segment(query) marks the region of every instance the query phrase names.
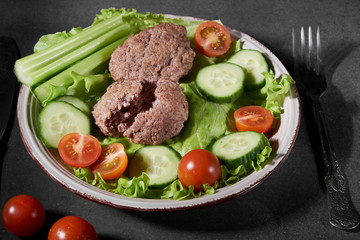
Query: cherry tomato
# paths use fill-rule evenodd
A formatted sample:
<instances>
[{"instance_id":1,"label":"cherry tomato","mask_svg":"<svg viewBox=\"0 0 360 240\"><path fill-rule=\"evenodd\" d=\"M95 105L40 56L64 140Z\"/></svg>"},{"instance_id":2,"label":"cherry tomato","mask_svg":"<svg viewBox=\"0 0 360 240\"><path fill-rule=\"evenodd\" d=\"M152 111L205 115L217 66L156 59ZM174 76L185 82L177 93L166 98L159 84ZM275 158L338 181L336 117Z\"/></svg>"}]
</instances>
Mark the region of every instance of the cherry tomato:
<instances>
[{"instance_id":1,"label":"cherry tomato","mask_svg":"<svg viewBox=\"0 0 360 240\"><path fill-rule=\"evenodd\" d=\"M128 163L128 159L123 145L119 143L114 143L104 147L101 154L99 159L91 167L93 173L99 172L104 180L108 180L120 177L122 173L126 170Z\"/></svg>"},{"instance_id":2,"label":"cherry tomato","mask_svg":"<svg viewBox=\"0 0 360 240\"><path fill-rule=\"evenodd\" d=\"M1 216L2 222L5 228L10 232L15 235L22 237L26 237L34 234L39 231L42 227L44 223L45 217L45 213L44 209L42 205L38 200L31 196L25 194L21 194L13 197L6 202L2 210Z\"/></svg>"},{"instance_id":3,"label":"cherry tomato","mask_svg":"<svg viewBox=\"0 0 360 240\"><path fill-rule=\"evenodd\" d=\"M202 184L208 184L212 187L216 181L220 179L221 175L221 168L220 163L218 159L214 154L207 150L201 149L196 149L187 153L180 161L178 168L178 176L181 183L188 188L191 184L194 188L195 193L203 189Z\"/></svg>"},{"instance_id":4,"label":"cherry tomato","mask_svg":"<svg viewBox=\"0 0 360 240\"><path fill-rule=\"evenodd\" d=\"M237 130L240 131L253 131L261 133L266 133L271 127L273 123L273 116L271 112L267 109L259 106L247 106L245 107L239 108L239 109L235 111L234 116L235 121Z\"/></svg>"},{"instance_id":5,"label":"cherry tomato","mask_svg":"<svg viewBox=\"0 0 360 240\"><path fill-rule=\"evenodd\" d=\"M59 153L64 162L73 167L85 167L89 166L95 162L99 157L101 153L101 145L99 141L94 136L88 135L84 135L80 133L71 133L64 136L60 141L58 147Z\"/></svg>"},{"instance_id":6,"label":"cherry tomato","mask_svg":"<svg viewBox=\"0 0 360 240\"><path fill-rule=\"evenodd\" d=\"M205 54L206 56L213 57L217 57L222 55L226 53L230 47L231 42L231 38L230 34L226 28L222 25L216 22L208 21L200 24L196 30L195 35L195 44L201 53Z\"/></svg>"},{"instance_id":7,"label":"cherry tomato","mask_svg":"<svg viewBox=\"0 0 360 240\"><path fill-rule=\"evenodd\" d=\"M51 228L48 234L48 240L75 240L82 239L93 240L97 240L98 238L97 234L93 226L88 222L82 218L75 216L65 216L54 223Z\"/></svg>"}]
</instances>

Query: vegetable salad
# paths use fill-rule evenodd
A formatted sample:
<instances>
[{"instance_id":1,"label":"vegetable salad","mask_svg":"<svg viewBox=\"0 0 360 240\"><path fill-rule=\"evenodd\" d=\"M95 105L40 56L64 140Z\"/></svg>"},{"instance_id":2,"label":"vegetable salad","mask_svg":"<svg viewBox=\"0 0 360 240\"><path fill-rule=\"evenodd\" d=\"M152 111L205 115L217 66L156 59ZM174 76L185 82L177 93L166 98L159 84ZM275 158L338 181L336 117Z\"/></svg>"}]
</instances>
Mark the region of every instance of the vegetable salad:
<instances>
[{"instance_id":1,"label":"vegetable salad","mask_svg":"<svg viewBox=\"0 0 360 240\"><path fill-rule=\"evenodd\" d=\"M66 95L77 97L92 106L99 100L106 89L113 81L107 69L109 60L112 52L129 37L149 27L153 27L159 23L169 22L185 26L187 30L187 35L196 54L193 67L187 76L180 81L181 88L189 104L189 117L179 135L167 140L162 144L174 151L181 157L196 149L211 149L214 142L237 131L236 123L233 117L237 109L248 105L260 106L270 111L274 119L272 128L276 128L282 109L283 102L294 82L290 76L285 74L276 79L272 69L261 73L264 77L263 83L255 89L245 89L229 102L218 102L209 100L199 89L195 82L199 70L206 67L224 63L229 64L229 60L242 49L241 39L231 42L228 51L220 56L205 56L198 48L194 38L198 27L203 21L186 21L180 18L174 19L167 18L161 14L142 14L132 10L110 8L101 10L101 14L96 16L92 25L86 29L79 27L70 30L42 36L34 48L35 54L19 59L15 65L15 72L20 82L29 87L41 105L45 107L54 100ZM229 168L225 163L220 166L221 171L220 178L212 184L203 184L201 190L194 190L193 186L184 186L178 178L167 185L157 189L149 188L150 176L144 172L139 176L130 177L128 169L119 177L111 180L106 180L98 173L94 173L90 167L70 167L77 177L96 187L118 194L133 197L168 199L180 200L213 193L219 188L236 183L253 171L261 170L264 164L271 160L271 144L264 144L260 153L256 154L249 164L239 164L235 167ZM103 136L94 128L91 133L101 141L102 148L115 143L121 143L125 150L130 165L135 154L145 146L131 142L125 137L116 138ZM50 63L46 60L50 58L56 59ZM93 39L96 34L97 41Z\"/></svg>"}]
</instances>

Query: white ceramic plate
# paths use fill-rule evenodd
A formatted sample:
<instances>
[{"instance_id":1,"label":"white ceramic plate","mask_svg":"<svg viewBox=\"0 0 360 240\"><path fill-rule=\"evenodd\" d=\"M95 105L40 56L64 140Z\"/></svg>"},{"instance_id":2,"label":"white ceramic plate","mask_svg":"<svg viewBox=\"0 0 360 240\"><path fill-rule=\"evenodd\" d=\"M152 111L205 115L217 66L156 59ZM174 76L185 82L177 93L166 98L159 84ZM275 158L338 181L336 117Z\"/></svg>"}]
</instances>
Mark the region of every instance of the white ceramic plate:
<instances>
[{"instance_id":1,"label":"white ceramic plate","mask_svg":"<svg viewBox=\"0 0 360 240\"><path fill-rule=\"evenodd\" d=\"M22 86L18 98L18 106L17 113L20 130L23 141L29 153L38 164L50 177L69 190L83 197L99 203L119 208L129 209L141 211L166 211L188 209L215 204L235 197L248 192L263 181L283 163L289 154L295 142L297 136L300 120L300 113L298 95L296 88L292 86L289 96L285 98L284 107L284 112L281 116L281 123L277 132L272 136L271 141L278 143L275 158L260 171L254 172L237 183L231 186L224 187L217 190L214 194L201 196L202 197L181 201L169 200L146 199L126 197L102 190L84 182L73 175L64 164L51 153L51 150L47 149L40 139L38 134L37 117L41 107L31 93L28 87ZM246 34L236 30L228 28L233 38L240 38L244 43L243 47L246 48L260 50L272 63L277 77L284 73L288 73L284 66L272 52L253 38ZM191 17L182 17L188 20L195 20ZM168 14L167 17L175 17Z\"/></svg>"}]
</instances>

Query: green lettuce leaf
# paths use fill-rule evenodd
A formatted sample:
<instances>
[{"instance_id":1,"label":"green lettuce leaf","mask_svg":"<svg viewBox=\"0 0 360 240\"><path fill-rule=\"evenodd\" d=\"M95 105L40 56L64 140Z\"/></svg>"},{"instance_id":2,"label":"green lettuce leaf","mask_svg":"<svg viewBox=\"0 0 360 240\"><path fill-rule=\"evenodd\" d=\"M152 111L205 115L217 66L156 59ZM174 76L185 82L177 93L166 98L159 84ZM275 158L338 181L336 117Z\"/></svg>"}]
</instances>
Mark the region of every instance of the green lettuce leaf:
<instances>
[{"instance_id":1,"label":"green lettuce leaf","mask_svg":"<svg viewBox=\"0 0 360 240\"><path fill-rule=\"evenodd\" d=\"M133 197L145 197L146 193L147 192L150 179L149 178L144 172L141 176L137 177L135 177L130 180L127 178L122 177L118 179L117 185L116 189L112 190L112 192L126 196Z\"/></svg>"},{"instance_id":2,"label":"green lettuce leaf","mask_svg":"<svg viewBox=\"0 0 360 240\"><path fill-rule=\"evenodd\" d=\"M61 84L55 85L49 85L49 90L48 99L54 99L58 97L58 96L69 95L75 96L85 101L92 107L96 102L100 100L101 96L105 93L106 89L112 81L109 73L100 74L92 75L82 75L77 73L73 71L69 76L73 79L73 83L69 86L65 86ZM44 102L48 102L47 100Z\"/></svg>"},{"instance_id":3,"label":"green lettuce leaf","mask_svg":"<svg viewBox=\"0 0 360 240\"><path fill-rule=\"evenodd\" d=\"M194 190L193 186L189 186L189 188L184 187L181 183L180 180L177 179L169 185L162 190L162 194L160 196L161 199L182 200L190 198L199 197L203 195L209 194L213 194L215 192L215 188L206 184L203 185L203 191L198 192L194 192Z\"/></svg>"},{"instance_id":4,"label":"green lettuce leaf","mask_svg":"<svg viewBox=\"0 0 360 240\"><path fill-rule=\"evenodd\" d=\"M282 107L286 96L288 96L291 85L296 82L287 74L283 74L276 79L273 70L270 71L262 74L265 76L265 83L264 87L260 88L259 90L247 93L247 97L256 103L256 104L264 107L271 111L274 117L274 118L278 118L283 111Z\"/></svg>"},{"instance_id":5,"label":"green lettuce leaf","mask_svg":"<svg viewBox=\"0 0 360 240\"><path fill-rule=\"evenodd\" d=\"M137 29L140 31L144 30L150 27L153 27L160 23L166 23L170 22L179 25L184 25L187 29L189 39L194 39L195 32L198 25L204 21L187 21L181 18L167 18L162 14L154 14L149 12L145 14L139 13L134 9L130 9L122 8L121 9L115 8L109 8L107 9L102 9L100 14L96 15L96 16L92 25L95 25L118 14L122 14L122 20L131 24L132 27Z\"/></svg>"},{"instance_id":6,"label":"green lettuce leaf","mask_svg":"<svg viewBox=\"0 0 360 240\"><path fill-rule=\"evenodd\" d=\"M74 35L75 35L83 30L81 27L76 27L78 28L73 28L68 32L65 31L59 32L52 34L48 34L40 37L40 38L36 44L35 45L33 50L35 53L52 46Z\"/></svg>"},{"instance_id":7,"label":"green lettuce leaf","mask_svg":"<svg viewBox=\"0 0 360 240\"><path fill-rule=\"evenodd\" d=\"M132 178L131 180L125 176L121 176L121 177L113 180L109 180L105 181L99 173L93 174L89 168L74 168L73 171L75 176L84 181L92 185L101 189L126 196L133 197L145 197L147 193L149 182L149 178L144 172L141 176Z\"/></svg>"},{"instance_id":8,"label":"green lettuce leaf","mask_svg":"<svg viewBox=\"0 0 360 240\"><path fill-rule=\"evenodd\" d=\"M104 181L99 173L97 173L94 175L89 167L86 168L73 168L74 175L80 179L92 185L104 190L110 191L110 190L115 188L118 185L113 181Z\"/></svg>"},{"instance_id":9,"label":"green lettuce leaf","mask_svg":"<svg viewBox=\"0 0 360 240\"><path fill-rule=\"evenodd\" d=\"M266 94L266 100L264 104L262 104L263 106L264 107L268 109L273 113L274 117L279 117L282 112L283 114L283 111L282 107L286 96L288 96L291 85L295 83L295 81L287 74L282 74L279 79L275 79L273 71L268 73L264 73L266 79L266 83L264 87L260 90L262 93Z\"/></svg>"},{"instance_id":10,"label":"green lettuce leaf","mask_svg":"<svg viewBox=\"0 0 360 240\"><path fill-rule=\"evenodd\" d=\"M85 75L79 74L75 72L71 72L70 76L73 78L73 84L68 87L65 94L75 96L87 102L91 106L95 104L101 97L105 92L107 87L109 86L112 81L112 79L109 73L90 75Z\"/></svg>"},{"instance_id":11,"label":"green lettuce leaf","mask_svg":"<svg viewBox=\"0 0 360 240\"><path fill-rule=\"evenodd\" d=\"M92 182L94 178L94 176L90 169L91 168L73 168L73 169L75 176L84 181L88 183Z\"/></svg>"},{"instance_id":12,"label":"green lettuce leaf","mask_svg":"<svg viewBox=\"0 0 360 240\"><path fill-rule=\"evenodd\" d=\"M174 149L179 152L181 156L194 149L201 148L206 148L214 139L218 138L226 133L231 120L228 115L229 105L221 105L206 100L197 94L193 83L185 84L184 82L181 87L187 99L189 106L189 115L188 119L179 135L176 136L166 141L166 144L170 145Z\"/></svg>"}]
</instances>

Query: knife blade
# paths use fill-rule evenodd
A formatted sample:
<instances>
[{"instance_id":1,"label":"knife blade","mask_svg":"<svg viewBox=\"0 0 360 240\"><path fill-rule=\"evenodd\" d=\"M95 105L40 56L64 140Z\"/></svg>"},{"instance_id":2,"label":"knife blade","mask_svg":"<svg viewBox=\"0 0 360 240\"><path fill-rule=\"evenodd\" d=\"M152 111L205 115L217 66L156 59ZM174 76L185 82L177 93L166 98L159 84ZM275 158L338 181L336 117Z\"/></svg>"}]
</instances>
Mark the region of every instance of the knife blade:
<instances>
[{"instance_id":1,"label":"knife blade","mask_svg":"<svg viewBox=\"0 0 360 240\"><path fill-rule=\"evenodd\" d=\"M17 45L15 41L11 38L3 35L0 39L0 142L2 138L7 127L11 112L14 100L14 96L17 84L17 80L13 71L14 66L15 62L20 56L19 50Z\"/></svg>"}]
</instances>

